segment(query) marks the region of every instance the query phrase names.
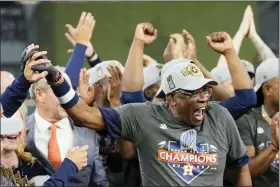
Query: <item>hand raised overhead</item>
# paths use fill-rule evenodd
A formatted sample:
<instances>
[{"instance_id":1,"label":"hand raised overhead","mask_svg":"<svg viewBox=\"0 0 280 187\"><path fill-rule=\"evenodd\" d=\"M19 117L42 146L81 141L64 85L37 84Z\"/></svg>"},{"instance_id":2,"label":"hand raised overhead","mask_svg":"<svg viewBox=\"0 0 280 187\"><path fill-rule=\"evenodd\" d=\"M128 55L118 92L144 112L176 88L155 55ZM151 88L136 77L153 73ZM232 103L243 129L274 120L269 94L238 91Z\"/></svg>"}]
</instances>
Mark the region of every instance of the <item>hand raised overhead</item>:
<instances>
[{"instance_id":1,"label":"hand raised overhead","mask_svg":"<svg viewBox=\"0 0 280 187\"><path fill-rule=\"evenodd\" d=\"M226 54L224 53L231 51L229 50L234 50L233 47L232 40L228 33L224 32L215 32L206 37L208 42L208 44L213 50L222 54Z\"/></svg>"},{"instance_id":2,"label":"hand raised overhead","mask_svg":"<svg viewBox=\"0 0 280 187\"><path fill-rule=\"evenodd\" d=\"M65 26L68 30L69 31L65 33L66 40L67 39L73 46L74 47L77 41L77 39L76 39L79 29L83 24L86 17L86 12L83 12L80 17L76 28L75 28L71 25L70 24L66 24ZM89 38L88 44L87 42L86 57L91 57L95 51L93 46ZM73 51L73 49L68 49L67 51L68 53L72 53ZM94 27L96 22L93 17L92 24L94 24L93 28Z\"/></svg>"},{"instance_id":3,"label":"hand raised overhead","mask_svg":"<svg viewBox=\"0 0 280 187\"><path fill-rule=\"evenodd\" d=\"M150 44L156 39L157 35L157 29L155 29L151 23L141 23L139 24L138 24L135 31L134 40L138 40L142 42L147 45Z\"/></svg>"}]
</instances>

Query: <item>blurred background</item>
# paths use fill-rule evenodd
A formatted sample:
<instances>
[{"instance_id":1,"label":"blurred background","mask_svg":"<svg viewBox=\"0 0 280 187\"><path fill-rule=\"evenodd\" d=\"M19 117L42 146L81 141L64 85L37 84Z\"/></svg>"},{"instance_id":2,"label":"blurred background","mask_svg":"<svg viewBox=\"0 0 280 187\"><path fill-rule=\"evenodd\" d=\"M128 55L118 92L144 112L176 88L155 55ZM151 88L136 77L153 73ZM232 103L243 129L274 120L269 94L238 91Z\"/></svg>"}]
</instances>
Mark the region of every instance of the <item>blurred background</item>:
<instances>
[{"instance_id":1,"label":"blurred background","mask_svg":"<svg viewBox=\"0 0 280 187\"><path fill-rule=\"evenodd\" d=\"M211 50L208 46L205 37L209 34L215 31L226 31L233 37L238 29L242 19L244 11L247 5L251 5L253 9L256 24L258 31L262 38L276 54L279 54L279 2L266 1L260 2L245 1L239 2L196 2L192 1L186 2L78 2L66 1L44 2L21 1L17 2L6 2L0 1L1 13L1 70L8 70L18 77L20 66L20 56L24 48L30 43L39 44L41 50L47 50L49 59L56 65L65 66L70 56L66 51L71 47L64 35L66 31L65 24L69 23L76 27L81 11L90 11L95 17L97 21L93 35L92 40L94 47L98 53L102 60L117 60L124 64L126 60L136 25L141 22L151 22L158 30L158 37L155 43L147 47L145 53L156 59L158 62L162 62L162 55L165 47L168 41L168 35L175 32L181 32L183 28L192 33L196 40L198 49L198 55L201 62L210 70L216 65L219 55ZM252 44L245 37L240 52L240 57L256 64L257 59L256 52Z\"/></svg>"}]
</instances>

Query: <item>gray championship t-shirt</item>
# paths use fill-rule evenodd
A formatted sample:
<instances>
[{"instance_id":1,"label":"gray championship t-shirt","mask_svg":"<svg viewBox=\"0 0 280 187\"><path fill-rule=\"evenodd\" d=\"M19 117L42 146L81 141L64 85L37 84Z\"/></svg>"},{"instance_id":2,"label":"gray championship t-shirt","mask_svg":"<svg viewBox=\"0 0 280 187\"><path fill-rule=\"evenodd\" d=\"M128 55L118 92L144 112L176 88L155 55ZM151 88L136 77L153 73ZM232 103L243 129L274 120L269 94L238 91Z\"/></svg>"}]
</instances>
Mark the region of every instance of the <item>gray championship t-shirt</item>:
<instances>
[{"instance_id":1,"label":"gray championship t-shirt","mask_svg":"<svg viewBox=\"0 0 280 187\"><path fill-rule=\"evenodd\" d=\"M257 155L263 150L270 145L271 145L272 141L271 129L271 125L263 119L261 112L261 107L255 109L249 113L245 115L238 120L236 122L241 137L245 145L248 146L250 145L255 147L256 155ZM260 176L253 179L253 185L256 186L270 186L275 185L279 186L279 153L278 153L275 158L270 167L265 173Z\"/></svg>"},{"instance_id":2,"label":"gray championship t-shirt","mask_svg":"<svg viewBox=\"0 0 280 187\"><path fill-rule=\"evenodd\" d=\"M216 104L210 103L211 108L207 113L201 128L193 128L176 120L172 115L166 103L136 103L122 106L116 109L121 118L121 137L132 141L136 146L141 170L142 182L142 186L151 186L155 185L170 186L223 186L223 175L226 161L235 161L245 155L246 149L239 135L235 122L227 110L221 106Z\"/></svg>"}]
</instances>

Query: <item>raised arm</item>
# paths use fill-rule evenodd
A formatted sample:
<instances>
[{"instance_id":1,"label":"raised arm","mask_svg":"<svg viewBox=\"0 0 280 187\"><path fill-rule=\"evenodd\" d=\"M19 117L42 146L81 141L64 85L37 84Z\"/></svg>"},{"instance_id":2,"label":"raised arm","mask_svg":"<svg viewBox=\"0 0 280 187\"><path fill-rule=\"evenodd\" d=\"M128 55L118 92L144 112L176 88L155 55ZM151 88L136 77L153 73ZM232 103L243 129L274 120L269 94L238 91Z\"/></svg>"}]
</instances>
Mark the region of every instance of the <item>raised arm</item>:
<instances>
[{"instance_id":1,"label":"raised arm","mask_svg":"<svg viewBox=\"0 0 280 187\"><path fill-rule=\"evenodd\" d=\"M233 48L230 36L224 32L217 32L219 33L214 33L210 36L207 37L209 46L214 50L222 54L226 57L228 65L232 80L232 84L235 91L235 96L221 101L220 105L221 105L228 109L231 114L235 120L237 119L245 113L249 111L251 108L255 106L256 102L256 95L254 91L250 82L250 78L244 66L239 62L239 58L234 49Z\"/></svg>"},{"instance_id":2,"label":"raised arm","mask_svg":"<svg viewBox=\"0 0 280 187\"><path fill-rule=\"evenodd\" d=\"M238 56L242 43L242 42L244 38L248 33L250 22L250 13L251 9L250 5L248 5L244 12L243 19L240 25L238 30L233 38L232 42L233 44L234 49ZM224 55L220 55L217 65L218 66L225 64L227 64L227 61Z\"/></svg>"},{"instance_id":3,"label":"raised arm","mask_svg":"<svg viewBox=\"0 0 280 187\"><path fill-rule=\"evenodd\" d=\"M91 68L92 67L93 67L99 63L101 63L101 60L94 47L91 41L90 40L87 44L87 47L85 52L85 56ZM66 24L65 27L69 30L65 34L66 39L71 43L73 47L76 45L77 41L77 35L78 27L81 21L81 19L84 15L85 17L85 12L83 12L80 18L80 20L76 28L75 28L70 24ZM73 53L74 50L72 49L68 49L67 52L69 53Z\"/></svg>"},{"instance_id":4,"label":"raised arm","mask_svg":"<svg viewBox=\"0 0 280 187\"><path fill-rule=\"evenodd\" d=\"M187 43L187 47L185 51L185 57L188 59L193 60L193 61L199 68L202 72L206 78L213 79L214 79L208 70L202 65L198 59L197 54L196 48L196 44L195 40L191 34L185 30L184 29L182 35L185 36ZM230 93L226 91L226 87L224 85L220 84L214 87L213 88L213 93L212 95L214 100L218 101L226 99L232 97L232 95L228 94Z\"/></svg>"},{"instance_id":5,"label":"raised arm","mask_svg":"<svg viewBox=\"0 0 280 187\"><path fill-rule=\"evenodd\" d=\"M249 30L247 37L253 44L257 52L260 57L262 62L266 60L267 59L272 58L276 58L275 54L272 51L268 46L261 38L258 34L256 30L252 8L249 5L249 23L250 21Z\"/></svg>"},{"instance_id":6,"label":"raised arm","mask_svg":"<svg viewBox=\"0 0 280 187\"><path fill-rule=\"evenodd\" d=\"M11 117L20 107L26 98L28 93L28 91L32 83L37 81L43 78L47 75L46 71L42 72L39 74L33 71L31 68L34 65L46 63L50 63L50 61L46 59L41 59L43 56L47 54L46 50L32 55L33 56L29 59L25 59L26 53L27 52L24 52L22 60L22 64L21 73L19 77L13 81L11 85L7 87L7 88L2 94L0 97L0 102L4 111L3 115L6 117ZM32 45L28 46L25 51L29 52L33 50L39 49L39 45L35 46L34 45L33 43Z\"/></svg>"},{"instance_id":7,"label":"raised arm","mask_svg":"<svg viewBox=\"0 0 280 187\"><path fill-rule=\"evenodd\" d=\"M141 23L137 25L135 32L134 38L130 49L125 67L125 70L123 76L122 90L126 92L136 92L140 90L142 90L144 83L143 62L144 46L150 44L156 39L157 35L157 30L155 29L154 28L152 24L148 23Z\"/></svg>"},{"instance_id":8,"label":"raised arm","mask_svg":"<svg viewBox=\"0 0 280 187\"><path fill-rule=\"evenodd\" d=\"M95 20L91 13L87 13L87 15L84 11L81 16L76 30L75 31L75 41L70 40L72 41L70 42L75 44L75 46L73 52L66 66L65 73L68 75L75 90L77 89L79 81L79 75L80 71L83 67L84 63L84 59L87 47L88 44L91 38L93 30L95 26ZM71 35L67 34L65 35L71 37L69 36ZM73 30L69 29L71 30L69 32Z\"/></svg>"},{"instance_id":9,"label":"raised arm","mask_svg":"<svg viewBox=\"0 0 280 187\"><path fill-rule=\"evenodd\" d=\"M235 90L248 89L252 89L252 85L250 83L250 78L245 68L240 62L240 60L236 52L233 47L232 40L229 35L225 32L216 32L207 37L208 43L211 48L215 51L220 53L224 55L226 59L231 76L232 80L232 83Z\"/></svg>"},{"instance_id":10,"label":"raised arm","mask_svg":"<svg viewBox=\"0 0 280 187\"><path fill-rule=\"evenodd\" d=\"M81 99L64 78L60 72L51 64L44 66L38 66L36 67L32 66L32 69L39 72L46 71L48 72L46 79L48 83L51 87L54 93L60 102L61 106L63 107L73 120L77 121L80 124L88 128L96 130L103 130L105 127L102 115L99 109L95 107L90 107Z\"/></svg>"},{"instance_id":11,"label":"raised arm","mask_svg":"<svg viewBox=\"0 0 280 187\"><path fill-rule=\"evenodd\" d=\"M99 109L95 107L89 107L75 92L69 85L66 80L62 77L60 79L56 81L57 83L56 84L51 86L55 95L57 96L62 106L73 120L82 125L85 127L95 130L101 130L105 129L105 127L102 115Z\"/></svg>"}]
</instances>

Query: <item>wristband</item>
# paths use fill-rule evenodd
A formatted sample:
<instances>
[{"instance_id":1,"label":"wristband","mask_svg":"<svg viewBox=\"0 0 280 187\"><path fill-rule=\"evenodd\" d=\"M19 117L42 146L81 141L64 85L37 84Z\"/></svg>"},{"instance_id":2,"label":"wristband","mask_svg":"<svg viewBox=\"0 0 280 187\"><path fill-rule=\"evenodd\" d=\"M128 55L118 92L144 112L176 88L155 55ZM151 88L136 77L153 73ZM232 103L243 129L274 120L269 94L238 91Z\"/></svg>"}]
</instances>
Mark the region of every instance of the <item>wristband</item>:
<instances>
[{"instance_id":1,"label":"wristband","mask_svg":"<svg viewBox=\"0 0 280 187\"><path fill-rule=\"evenodd\" d=\"M94 50L92 54L90 57L86 57L89 61L96 53Z\"/></svg>"},{"instance_id":2,"label":"wristband","mask_svg":"<svg viewBox=\"0 0 280 187\"><path fill-rule=\"evenodd\" d=\"M279 147L277 147L273 142L272 145L276 150L277 148L277 151L279 151Z\"/></svg>"},{"instance_id":3,"label":"wristband","mask_svg":"<svg viewBox=\"0 0 280 187\"><path fill-rule=\"evenodd\" d=\"M98 57L97 53L96 52L92 52L94 53L89 57L87 57L88 61L90 62L95 61Z\"/></svg>"}]
</instances>

